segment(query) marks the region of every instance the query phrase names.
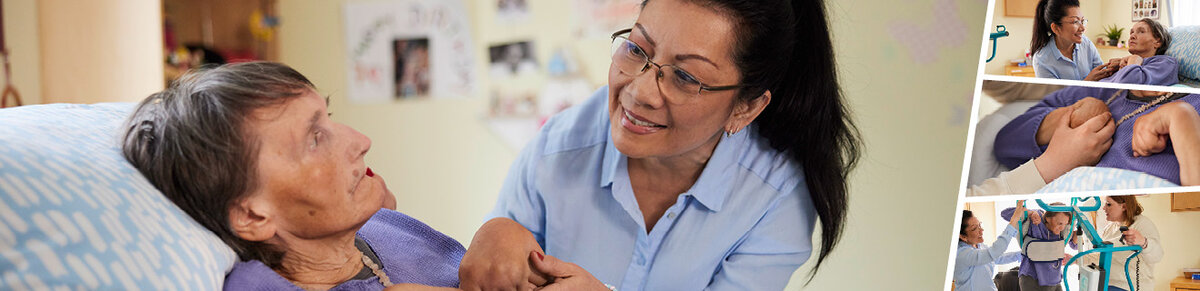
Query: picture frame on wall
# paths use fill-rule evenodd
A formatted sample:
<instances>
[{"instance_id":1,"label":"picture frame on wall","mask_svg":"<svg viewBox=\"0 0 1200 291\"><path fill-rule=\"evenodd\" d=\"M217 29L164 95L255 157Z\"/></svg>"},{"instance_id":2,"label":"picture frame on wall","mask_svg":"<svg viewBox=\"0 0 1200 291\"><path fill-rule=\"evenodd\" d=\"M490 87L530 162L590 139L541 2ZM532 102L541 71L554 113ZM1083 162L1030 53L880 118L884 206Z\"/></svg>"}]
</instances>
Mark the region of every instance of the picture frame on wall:
<instances>
[{"instance_id":1,"label":"picture frame on wall","mask_svg":"<svg viewBox=\"0 0 1200 291\"><path fill-rule=\"evenodd\" d=\"M1131 21L1138 21L1144 18L1158 20L1161 13L1159 0L1132 0L1132 10Z\"/></svg>"}]
</instances>

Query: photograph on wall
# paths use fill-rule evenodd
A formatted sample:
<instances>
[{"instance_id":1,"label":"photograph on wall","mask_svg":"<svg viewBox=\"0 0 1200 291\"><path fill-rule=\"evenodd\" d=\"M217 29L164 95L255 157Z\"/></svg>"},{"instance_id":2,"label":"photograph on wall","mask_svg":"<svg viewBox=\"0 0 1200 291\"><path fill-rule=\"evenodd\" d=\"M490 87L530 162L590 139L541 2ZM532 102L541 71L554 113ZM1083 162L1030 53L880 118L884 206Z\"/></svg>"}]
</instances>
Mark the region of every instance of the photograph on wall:
<instances>
[{"instance_id":1,"label":"photograph on wall","mask_svg":"<svg viewBox=\"0 0 1200 291\"><path fill-rule=\"evenodd\" d=\"M393 39L393 52L395 91L395 99L401 99L411 98L428 95L430 88L431 79L429 57L429 38L418 38L414 39Z\"/></svg>"},{"instance_id":2,"label":"photograph on wall","mask_svg":"<svg viewBox=\"0 0 1200 291\"><path fill-rule=\"evenodd\" d=\"M533 46L531 41L521 41L494 45L489 47L489 51L490 65L489 70L491 78L500 79L509 79L518 76L532 74L538 72L538 64L533 53Z\"/></svg>"},{"instance_id":3,"label":"photograph on wall","mask_svg":"<svg viewBox=\"0 0 1200 291\"><path fill-rule=\"evenodd\" d=\"M1133 21L1137 21L1144 18L1148 18L1158 20L1160 12L1158 0L1133 0Z\"/></svg>"}]
</instances>

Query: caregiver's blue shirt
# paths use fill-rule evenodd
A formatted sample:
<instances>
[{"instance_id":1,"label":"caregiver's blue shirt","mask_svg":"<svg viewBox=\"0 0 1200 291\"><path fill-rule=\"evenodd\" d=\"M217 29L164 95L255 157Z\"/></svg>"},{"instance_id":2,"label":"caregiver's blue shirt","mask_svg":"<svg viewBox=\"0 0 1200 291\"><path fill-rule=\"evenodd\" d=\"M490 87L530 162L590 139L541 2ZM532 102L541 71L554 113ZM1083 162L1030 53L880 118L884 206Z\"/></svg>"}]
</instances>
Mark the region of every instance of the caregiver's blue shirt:
<instances>
[{"instance_id":1,"label":"caregiver's blue shirt","mask_svg":"<svg viewBox=\"0 0 1200 291\"><path fill-rule=\"evenodd\" d=\"M626 159L612 144L608 114L608 87L603 87L586 101L555 116L546 123L536 139L527 145L511 168L495 208L488 218L503 217L512 219L529 229L548 254L581 266L601 281L624 291L647 290L781 290L798 267L808 259L812 251L811 238L815 216L800 166L775 150L751 127L720 141L702 173L691 189L681 194L648 234L630 183Z\"/></svg>"},{"instance_id":2,"label":"caregiver's blue shirt","mask_svg":"<svg viewBox=\"0 0 1200 291\"><path fill-rule=\"evenodd\" d=\"M1096 67L1104 64L1097 49L1090 41L1086 39L1082 42L1073 46L1073 58L1067 58L1058 50L1055 39L1051 38L1047 45L1038 50L1034 56L1035 76L1041 78L1050 78L1074 80L1082 80Z\"/></svg>"}]
</instances>

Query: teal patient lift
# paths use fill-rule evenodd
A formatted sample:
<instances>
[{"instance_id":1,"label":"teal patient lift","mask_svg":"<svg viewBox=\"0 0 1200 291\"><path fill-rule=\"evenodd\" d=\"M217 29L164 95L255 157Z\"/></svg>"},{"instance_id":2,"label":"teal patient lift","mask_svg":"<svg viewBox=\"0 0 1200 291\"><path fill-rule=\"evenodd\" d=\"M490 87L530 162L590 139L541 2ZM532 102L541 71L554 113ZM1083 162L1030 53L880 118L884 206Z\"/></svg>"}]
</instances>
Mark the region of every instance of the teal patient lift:
<instances>
[{"instance_id":1,"label":"teal patient lift","mask_svg":"<svg viewBox=\"0 0 1200 291\"><path fill-rule=\"evenodd\" d=\"M989 62L993 60L995 56L996 52L997 40L998 38L1010 36L1006 29L1005 25L997 25L995 31L989 34L989 38L992 44L992 49L991 54L985 62Z\"/></svg>"},{"instance_id":2,"label":"teal patient lift","mask_svg":"<svg viewBox=\"0 0 1200 291\"><path fill-rule=\"evenodd\" d=\"M1113 243L1102 240L1093 225L1087 219L1083 212L1093 212L1099 210L1102 201L1099 196L1081 198L1077 197L1072 198L1070 205L1050 205L1039 199L1035 200L1041 208L1047 211L1060 212L1067 212L1071 214L1072 218L1065 238L1069 239L1077 225L1082 226L1093 246L1090 250L1080 252L1063 265L1063 283L1067 282L1067 271L1070 265L1074 263L1081 256L1097 252L1100 256L1098 270L1102 279L1091 281L1085 281L1084 270L1080 270L1081 276L1080 285L1087 286L1097 286L1098 290L1083 290L1088 291L1107 290L1113 253L1121 251L1134 251L1127 259L1124 268L1127 282L1129 286L1129 291L1135 291L1134 284L1129 275L1129 262L1142 251L1142 247L1137 245L1116 247ZM1080 204L1094 200L1094 205L1084 206ZM1070 285L1066 285L1066 291L1071 291Z\"/></svg>"}]
</instances>

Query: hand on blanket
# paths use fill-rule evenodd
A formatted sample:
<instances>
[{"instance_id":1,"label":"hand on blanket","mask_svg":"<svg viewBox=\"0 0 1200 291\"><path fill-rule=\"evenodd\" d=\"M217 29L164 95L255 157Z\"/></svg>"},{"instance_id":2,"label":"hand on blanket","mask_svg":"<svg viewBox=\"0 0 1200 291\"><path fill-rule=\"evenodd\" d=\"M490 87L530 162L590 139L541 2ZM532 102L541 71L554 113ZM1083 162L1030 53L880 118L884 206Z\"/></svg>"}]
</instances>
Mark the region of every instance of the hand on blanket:
<instances>
[{"instance_id":1,"label":"hand on blanket","mask_svg":"<svg viewBox=\"0 0 1200 291\"><path fill-rule=\"evenodd\" d=\"M1074 129L1070 127L1068 118L1059 118L1054 130L1054 134L1045 152L1034 160L1035 165L1046 183L1048 183L1070 170L1080 166L1090 166L1095 165L1112 144L1112 136L1116 128L1109 112L1105 111L1093 117ZM1076 108L1067 106L1066 116L1073 115Z\"/></svg>"},{"instance_id":2,"label":"hand on blanket","mask_svg":"<svg viewBox=\"0 0 1200 291\"><path fill-rule=\"evenodd\" d=\"M554 277L551 283L537 289L546 291L561 290L609 290L606 286L583 268L575 264L562 261L552 256L546 255L533 251L530 255L530 260L534 262L534 267L539 271Z\"/></svg>"}]
</instances>

